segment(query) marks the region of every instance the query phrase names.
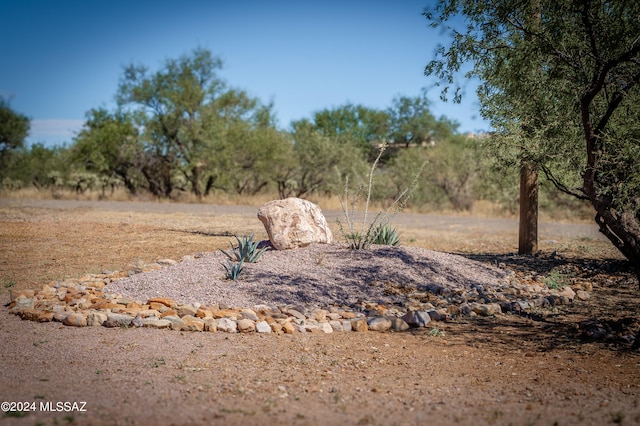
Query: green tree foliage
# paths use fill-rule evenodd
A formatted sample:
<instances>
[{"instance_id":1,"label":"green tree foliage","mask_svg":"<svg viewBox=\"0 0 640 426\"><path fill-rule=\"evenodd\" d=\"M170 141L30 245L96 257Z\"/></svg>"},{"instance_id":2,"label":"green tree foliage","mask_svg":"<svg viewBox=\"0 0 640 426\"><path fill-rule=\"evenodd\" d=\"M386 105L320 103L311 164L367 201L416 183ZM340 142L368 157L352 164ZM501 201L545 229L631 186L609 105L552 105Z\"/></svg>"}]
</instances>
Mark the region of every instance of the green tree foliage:
<instances>
[{"instance_id":1,"label":"green tree foliage","mask_svg":"<svg viewBox=\"0 0 640 426\"><path fill-rule=\"evenodd\" d=\"M40 143L36 143L27 148L23 147L15 150L11 156L11 160L5 171L8 176L4 178L13 181L19 188L27 185L31 185L39 190L49 188L56 190L61 188L65 184L65 180L69 174L71 165L67 149L59 147L47 147Z\"/></svg>"},{"instance_id":2,"label":"green tree foliage","mask_svg":"<svg viewBox=\"0 0 640 426\"><path fill-rule=\"evenodd\" d=\"M11 108L8 100L0 97L0 170L4 170L8 167L8 163L11 152L19 149L24 146L24 142L29 132L30 126L30 120L25 116L16 112ZM0 177L4 177L1 171L0 171Z\"/></svg>"},{"instance_id":3,"label":"green tree foliage","mask_svg":"<svg viewBox=\"0 0 640 426\"><path fill-rule=\"evenodd\" d=\"M293 131L292 135L293 143L288 162L282 164L278 173L277 182L279 195L283 198L291 196L299 197L313 193L338 194L346 176L349 175L353 178L361 177L366 171L367 166L361 150L355 144L343 143L339 138L327 136L318 131L316 126L306 119L292 123Z\"/></svg>"},{"instance_id":4,"label":"green tree foliage","mask_svg":"<svg viewBox=\"0 0 640 426\"><path fill-rule=\"evenodd\" d=\"M360 149L363 155L371 159L375 158L378 152L377 146L387 138L389 130L389 117L386 111L381 111L365 107L361 105L347 104L338 108L320 110L314 113L311 121L305 119L311 127L320 134L342 144L352 145Z\"/></svg>"},{"instance_id":5,"label":"green tree foliage","mask_svg":"<svg viewBox=\"0 0 640 426\"><path fill-rule=\"evenodd\" d=\"M429 110L430 102L427 97L427 93L424 89L420 96L413 97L401 96L394 98L391 106L387 111L389 119L389 133L388 137L392 144L403 144L406 148L411 144L418 145L427 144L448 138L455 132L458 125L443 118L437 120Z\"/></svg>"},{"instance_id":6,"label":"green tree foliage","mask_svg":"<svg viewBox=\"0 0 640 426\"><path fill-rule=\"evenodd\" d=\"M532 162L538 164L549 180L566 193L589 201L594 208L599 229L631 262L640 277L640 184L638 165L640 141L638 130L640 91L640 3L621 0L568 0L564 1L536 0L527 1L503 0L489 3L477 0L441 0L434 10L424 12L435 27L444 27L461 16L465 19L462 29L449 28L452 32L451 45L440 48L436 58L426 66L425 73L437 76L451 87L463 64L470 60L474 65L469 74L480 77L479 94L483 116L489 119L496 130L495 153L508 163Z\"/></svg>"},{"instance_id":7,"label":"green tree foliage","mask_svg":"<svg viewBox=\"0 0 640 426\"><path fill-rule=\"evenodd\" d=\"M265 120L265 107L242 91L228 89L216 73L222 66L221 61L205 49L197 48L190 54L177 59L167 60L163 68L151 74L146 67L133 65L126 67L121 80L117 97L120 106L129 108L135 115L137 122L144 130L142 136L144 151L140 170L149 183L149 189L156 195L170 196L177 183L178 189L189 190L200 198L217 184L223 174L224 166L228 166L233 157L226 144L244 123L250 126L256 125ZM187 186L181 186L180 181L185 182Z\"/></svg>"},{"instance_id":8,"label":"green tree foliage","mask_svg":"<svg viewBox=\"0 0 640 426\"><path fill-rule=\"evenodd\" d=\"M270 126L261 125L255 126L245 122L237 123L235 130L228 135L227 146L231 156L225 173L228 186L238 194L255 195L277 181L281 165L289 163L291 154L291 142L287 135Z\"/></svg>"},{"instance_id":9,"label":"green tree foliage","mask_svg":"<svg viewBox=\"0 0 640 426\"><path fill-rule=\"evenodd\" d=\"M111 113L103 108L91 109L87 114L87 119L83 128L75 138L71 151L74 162L87 170L107 179L116 178L121 179L128 191L132 194L136 194L140 183L141 177L137 167L141 156L142 146L139 140L139 136L131 115L121 111Z\"/></svg>"},{"instance_id":10,"label":"green tree foliage","mask_svg":"<svg viewBox=\"0 0 640 426\"><path fill-rule=\"evenodd\" d=\"M433 145L421 146L413 146L399 150L398 154L391 160L383 174L386 179L378 179L380 195L387 200L396 198L406 186L416 175L426 161L419 184L410 200L410 205L427 206L434 208L448 207L457 210L471 210L473 202L483 194L482 183L484 179L484 170L477 140L460 135L453 135L445 139L441 139Z\"/></svg>"}]
</instances>

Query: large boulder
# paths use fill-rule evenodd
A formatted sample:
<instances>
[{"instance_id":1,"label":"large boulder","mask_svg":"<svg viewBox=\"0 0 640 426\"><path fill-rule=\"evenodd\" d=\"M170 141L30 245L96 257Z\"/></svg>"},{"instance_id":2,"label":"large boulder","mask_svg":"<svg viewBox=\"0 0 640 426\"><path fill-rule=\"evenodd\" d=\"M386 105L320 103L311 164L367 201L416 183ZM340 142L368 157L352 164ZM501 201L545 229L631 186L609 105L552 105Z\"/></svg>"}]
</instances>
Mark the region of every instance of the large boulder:
<instances>
[{"instance_id":1,"label":"large boulder","mask_svg":"<svg viewBox=\"0 0 640 426\"><path fill-rule=\"evenodd\" d=\"M258 211L258 217L265 227L272 245L278 250L282 250L307 246L312 243L331 243L334 239L320 208L316 205L306 200L292 197L287 199L271 201L260 207Z\"/></svg>"}]
</instances>

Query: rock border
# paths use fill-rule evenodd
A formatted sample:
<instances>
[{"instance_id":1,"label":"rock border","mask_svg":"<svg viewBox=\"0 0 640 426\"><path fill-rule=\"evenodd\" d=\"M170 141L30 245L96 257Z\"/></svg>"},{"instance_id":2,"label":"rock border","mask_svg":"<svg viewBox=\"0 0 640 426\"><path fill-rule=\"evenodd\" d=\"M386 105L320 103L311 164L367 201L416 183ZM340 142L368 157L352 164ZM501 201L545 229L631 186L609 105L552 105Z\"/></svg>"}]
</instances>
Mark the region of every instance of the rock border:
<instances>
[{"instance_id":1,"label":"rock border","mask_svg":"<svg viewBox=\"0 0 640 426\"><path fill-rule=\"evenodd\" d=\"M180 304L173 299L162 297L151 298L144 303L116 294L103 293L104 287L115 280L137 273L144 273L178 263L170 259L162 259L152 264L132 266L130 270L85 275L77 279L70 279L60 282L53 281L38 290L10 290L9 312L27 320L42 322L59 322L67 326L141 327L184 331L276 334L387 331L401 332L414 328L424 328L433 321L442 322L460 316L495 316L507 313L520 313L538 309L552 309L557 305L571 303L576 299L587 300L590 294L579 285L575 290L568 286L558 289L550 289L542 283L523 283L513 274L506 288L489 294L482 288L475 288L472 294L439 294L425 293L408 295L408 302L402 306L386 306L371 302L361 302L354 306L275 306L263 304L250 307L231 307L222 305Z\"/></svg>"}]
</instances>

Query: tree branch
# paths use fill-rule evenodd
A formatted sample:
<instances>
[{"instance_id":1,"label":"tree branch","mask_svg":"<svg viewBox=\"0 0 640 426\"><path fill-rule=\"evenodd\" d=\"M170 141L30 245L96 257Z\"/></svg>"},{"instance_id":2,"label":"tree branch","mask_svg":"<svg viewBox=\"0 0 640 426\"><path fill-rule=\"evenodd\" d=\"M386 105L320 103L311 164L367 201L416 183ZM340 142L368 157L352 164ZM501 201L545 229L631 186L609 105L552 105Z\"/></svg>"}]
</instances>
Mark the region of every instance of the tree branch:
<instances>
[{"instance_id":1,"label":"tree branch","mask_svg":"<svg viewBox=\"0 0 640 426\"><path fill-rule=\"evenodd\" d=\"M562 192L581 200L590 200L584 193L575 191L570 189L556 178L545 165L539 164L540 167L548 180L552 182L556 188Z\"/></svg>"}]
</instances>

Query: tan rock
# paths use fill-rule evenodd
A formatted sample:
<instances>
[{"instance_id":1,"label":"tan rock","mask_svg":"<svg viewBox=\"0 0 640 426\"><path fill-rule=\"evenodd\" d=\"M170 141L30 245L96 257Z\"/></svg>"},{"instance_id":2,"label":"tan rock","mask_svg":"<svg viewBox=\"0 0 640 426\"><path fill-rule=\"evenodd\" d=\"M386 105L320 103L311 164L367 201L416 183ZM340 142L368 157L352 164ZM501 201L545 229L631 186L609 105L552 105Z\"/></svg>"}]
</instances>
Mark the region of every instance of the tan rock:
<instances>
[{"instance_id":1,"label":"tan rock","mask_svg":"<svg viewBox=\"0 0 640 426\"><path fill-rule=\"evenodd\" d=\"M49 322L53 321L54 314L53 312L45 311L39 311L36 320L39 322Z\"/></svg>"},{"instance_id":2,"label":"tan rock","mask_svg":"<svg viewBox=\"0 0 640 426\"><path fill-rule=\"evenodd\" d=\"M283 200L276 200L266 203L258 209L258 217L265 227L272 245L278 250L290 249L307 246L312 243L330 243L334 240L325 218L318 206L306 200L291 197Z\"/></svg>"},{"instance_id":3,"label":"tan rock","mask_svg":"<svg viewBox=\"0 0 640 426\"><path fill-rule=\"evenodd\" d=\"M281 334L284 332L283 327L282 325L276 322L268 322L269 326L270 326L273 333L277 334Z\"/></svg>"},{"instance_id":4,"label":"tan rock","mask_svg":"<svg viewBox=\"0 0 640 426\"><path fill-rule=\"evenodd\" d=\"M293 324L292 324L289 322L285 322L282 326L283 331L287 334L294 334L296 330L296 329Z\"/></svg>"},{"instance_id":5,"label":"tan rock","mask_svg":"<svg viewBox=\"0 0 640 426\"><path fill-rule=\"evenodd\" d=\"M217 326L218 322L216 319L212 318L204 318L203 321L205 325L204 330L210 332L216 332L217 330Z\"/></svg>"},{"instance_id":6,"label":"tan rock","mask_svg":"<svg viewBox=\"0 0 640 426\"><path fill-rule=\"evenodd\" d=\"M95 301L91 306L90 304L89 309L100 310L112 309L122 307L119 305L111 302L107 300L102 299L97 301Z\"/></svg>"},{"instance_id":7,"label":"tan rock","mask_svg":"<svg viewBox=\"0 0 640 426\"><path fill-rule=\"evenodd\" d=\"M213 312L209 310L200 308L196 311L196 315L194 315L198 318L204 319L209 318L213 318Z\"/></svg>"},{"instance_id":8,"label":"tan rock","mask_svg":"<svg viewBox=\"0 0 640 426\"><path fill-rule=\"evenodd\" d=\"M224 317L217 320L217 329L224 332L232 333L236 333L237 331L237 325L235 321L234 321L229 318Z\"/></svg>"},{"instance_id":9,"label":"tan rock","mask_svg":"<svg viewBox=\"0 0 640 426\"><path fill-rule=\"evenodd\" d=\"M87 326L87 318L82 313L76 312L77 313L72 313L66 316L63 321L63 324L68 326L83 327Z\"/></svg>"},{"instance_id":10,"label":"tan rock","mask_svg":"<svg viewBox=\"0 0 640 426\"><path fill-rule=\"evenodd\" d=\"M31 308L27 308L29 309L15 310L13 313L17 314L19 316L24 320L32 321L36 321L41 311Z\"/></svg>"},{"instance_id":11,"label":"tan rock","mask_svg":"<svg viewBox=\"0 0 640 426\"><path fill-rule=\"evenodd\" d=\"M204 321L190 315L186 315L181 318L184 323L180 328L181 331L203 331L205 327Z\"/></svg>"},{"instance_id":12,"label":"tan rock","mask_svg":"<svg viewBox=\"0 0 640 426\"><path fill-rule=\"evenodd\" d=\"M362 319L359 319L351 321L351 326L353 331L360 332L364 332L368 331L368 325L366 320Z\"/></svg>"},{"instance_id":13,"label":"tan rock","mask_svg":"<svg viewBox=\"0 0 640 426\"><path fill-rule=\"evenodd\" d=\"M162 304L170 308L174 308L178 305L177 304L174 300L170 298L161 297L157 297L148 300L147 304L151 305L154 302Z\"/></svg>"},{"instance_id":14,"label":"tan rock","mask_svg":"<svg viewBox=\"0 0 640 426\"><path fill-rule=\"evenodd\" d=\"M156 302L150 302L152 303L148 303L149 309L155 310L162 313L170 309L169 307L163 304Z\"/></svg>"},{"instance_id":15,"label":"tan rock","mask_svg":"<svg viewBox=\"0 0 640 426\"><path fill-rule=\"evenodd\" d=\"M196 308L190 305L180 305L177 310L178 314L180 317L189 316L196 316L197 310Z\"/></svg>"},{"instance_id":16,"label":"tan rock","mask_svg":"<svg viewBox=\"0 0 640 426\"><path fill-rule=\"evenodd\" d=\"M10 291L10 302L14 301L20 297L28 298L32 298L36 295L35 294L34 290L30 289L24 289L20 290L12 289Z\"/></svg>"},{"instance_id":17,"label":"tan rock","mask_svg":"<svg viewBox=\"0 0 640 426\"><path fill-rule=\"evenodd\" d=\"M178 313L173 309L168 308L164 305L160 305L164 307L164 310L160 309L158 310L160 313L160 317L163 318L167 316L174 316L178 317Z\"/></svg>"},{"instance_id":18,"label":"tan rock","mask_svg":"<svg viewBox=\"0 0 640 426\"><path fill-rule=\"evenodd\" d=\"M240 315L238 311L236 310L226 309L222 309L214 313L214 318L236 318Z\"/></svg>"},{"instance_id":19,"label":"tan rock","mask_svg":"<svg viewBox=\"0 0 640 426\"><path fill-rule=\"evenodd\" d=\"M255 331L255 322L250 319L244 318L237 321L237 325L238 331L246 333L247 332L251 332Z\"/></svg>"},{"instance_id":20,"label":"tan rock","mask_svg":"<svg viewBox=\"0 0 640 426\"><path fill-rule=\"evenodd\" d=\"M143 309L137 314L142 318L149 318L153 317L160 318L161 316L160 312L150 309Z\"/></svg>"},{"instance_id":21,"label":"tan rock","mask_svg":"<svg viewBox=\"0 0 640 426\"><path fill-rule=\"evenodd\" d=\"M160 329L167 329L171 328L172 324L171 321L166 320L162 319L145 319L143 322L143 327L153 328Z\"/></svg>"},{"instance_id":22,"label":"tan rock","mask_svg":"<svg viewBox=\"0 0 640 426\"><path fill-rule=\"evenodd\" d=\"M102 326L105 321L107 321L107 314L103 312L90 312L87 316L86 318L88 327L89 326Z\"/></svg>"}]
</instances>

